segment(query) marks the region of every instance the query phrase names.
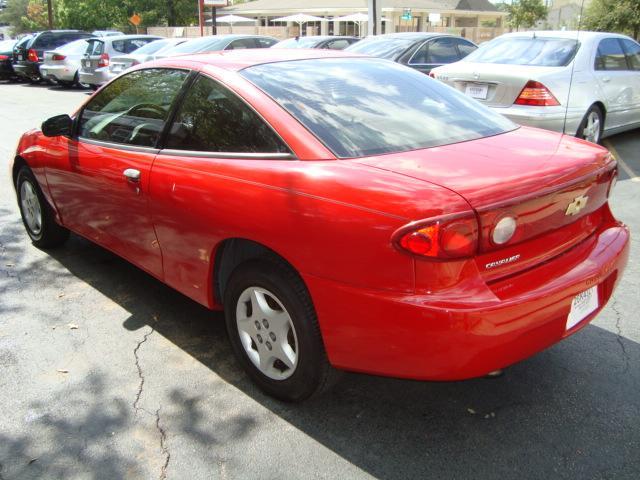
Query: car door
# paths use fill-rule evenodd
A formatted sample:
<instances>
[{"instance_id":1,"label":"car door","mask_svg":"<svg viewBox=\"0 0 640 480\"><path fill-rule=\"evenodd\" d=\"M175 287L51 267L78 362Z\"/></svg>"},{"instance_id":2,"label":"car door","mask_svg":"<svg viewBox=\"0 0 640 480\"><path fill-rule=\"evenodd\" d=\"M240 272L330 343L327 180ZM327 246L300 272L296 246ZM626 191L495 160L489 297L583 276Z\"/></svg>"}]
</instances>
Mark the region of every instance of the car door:
<instances>
[{"instance_id":1,"label":"car door","mask_svg":"<svg viewBox=\"0 0 640 480\"><path fill-rule=\"evenodd\" d=\"M76 135L70 139L58 137L58 143L53 142L48 153L50 166L46 169L47 180L52 196L66 226L121 255L157 277L162 277L162 258L149 213L149 184L151 167L158 151L156 146L172 106L188 74L185 70L156 68L135 71L112 82L89 101L76 118Z\"/></svg>"},{"instance_id":2,"label":"car door","mask_svg":"<svg viewBox=\"0 0 640 480\"><path fill-rule=\"evenodd\" d=\"M633 89L631 97L632 97L632 101L630 115L628 122L630 124L640 123L640 44L630 39L621 39L627 61L627 63L629 70L629 86Z\"/></svg>"},{"instance_id":3,"label":"car door","mask_svg":"<svg viewBox=\"0 0 640 480\"><path fill-rule=\"evenodd\" d=\"M605 129L615 128L628 124L632 115L630 107L633 100L633 88L629 82L633 72L629 69L622 44L616 36L602 39L598 44L594 64L594 76L607 102L606 108Z\"/></svg>"},{"instance_id":4,"label":"car door","mask_svg":"<svg viewBox=\"0 0 640 480\"><path fill-rule=\"evenodd\" d=\"M451 37L440 37L426 42L418 48L409 61L408 65L417 70L423 73L428 74L432 69L442 65L455 62L459 59L459 54L457 48L455 39Z\"/></svg>"},{"instance_id":5,"label":"car door","mask_svg":"<svg viewBox=\"0 0 640 480\"><path fill-rule=\"evenodd\" d=\"M165 277L164 281L183 293L204 304L208 304L213 290L210 284L212 249L219 239L228 237L229 228L244 224L243 209L268 208L259 202L266 188L258 181L250 181L266 171L276 172L283 168L283 162L290 162L292 157L289 149L280 138L254 110L226 87L209 77L200 75L190 87L177 111L163 148L154 162L151 184L153 199L151 210L158 239L162 247ZM257 230L269 227L265 224L255 226Z\"/></svg>"}]
</instances>

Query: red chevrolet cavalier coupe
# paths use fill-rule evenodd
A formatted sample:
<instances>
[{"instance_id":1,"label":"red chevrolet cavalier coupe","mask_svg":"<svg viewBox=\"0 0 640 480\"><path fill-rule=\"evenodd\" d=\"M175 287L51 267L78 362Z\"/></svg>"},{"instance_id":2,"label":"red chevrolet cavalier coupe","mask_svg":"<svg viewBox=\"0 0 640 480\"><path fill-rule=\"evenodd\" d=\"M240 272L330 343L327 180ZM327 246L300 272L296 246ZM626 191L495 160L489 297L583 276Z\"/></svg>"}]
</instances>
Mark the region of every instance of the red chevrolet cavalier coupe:
<instances>
[{"instance_id":1,"label":"red chevrolet cavalier coupe","mask_svg":"<svg viewBox=\"0 0 640 480\"><path fill-rule=\"evenodd\" d=\"M629 231L613 217L607 201L616 178L616 163L604 148L559 134L517 126L456 91L413 70L388 61L335 52L271 50L228 52L163 60L124 73L95 94L72 116L55 116L21 138L12 168L25 229L37 247L52 247L64 241L71 230L116 253L208 308L224 309L230 339L241 365L263 390L282 399L301 400L323 389L334 368L413 379L454 380L481 376L524 359L583 328L606 305L628 259Z\"/></svg>"}]
</instances>

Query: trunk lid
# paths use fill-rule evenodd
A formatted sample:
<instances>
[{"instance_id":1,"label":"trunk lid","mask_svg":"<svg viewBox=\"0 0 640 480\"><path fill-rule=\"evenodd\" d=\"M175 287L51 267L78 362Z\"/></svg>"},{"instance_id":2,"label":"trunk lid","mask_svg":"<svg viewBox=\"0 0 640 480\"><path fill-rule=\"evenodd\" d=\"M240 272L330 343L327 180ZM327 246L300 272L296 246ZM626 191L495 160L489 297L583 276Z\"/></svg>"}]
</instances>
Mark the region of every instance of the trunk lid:
<instances>
[{"instance_id":1,"label":"trunk lid","mask_svg":"<svg viewBox=\"0 0 640 480\"><path fill-rule=\"evenodd\" d=\"M600 223L602 206L606 203L615 163L606 150L599 146L544 130L522 127L514 131L492 137L439 147L357 160L361 163L442 186L460 194L476 212L480 230L479 253L477 260L480 271L489 280L513 273L546 260L566 250L590 235ZM490 239L495 223L506 215L516 217L518 226L513 238L503 246L496 246Z\"/></svg>"},{"instance_id":2,"label":"trunk lid","mask_svg":"<svg viewBox=\"0 0 640 480\"><path fill-rule=\"evenodd\" d=\"M553 91L550 86L546 84L548 77L560 75L565 71L565 67L550 67L519 65L509 65L482 63L474 63L463 61L434 70L435 78L474 98L487 106L496 107L509 107L513 104L529 80L540 81ZM561 104L563 99L558 98ZM554 94L558 96L557 90Z\"/></svg>"}]
</instances>

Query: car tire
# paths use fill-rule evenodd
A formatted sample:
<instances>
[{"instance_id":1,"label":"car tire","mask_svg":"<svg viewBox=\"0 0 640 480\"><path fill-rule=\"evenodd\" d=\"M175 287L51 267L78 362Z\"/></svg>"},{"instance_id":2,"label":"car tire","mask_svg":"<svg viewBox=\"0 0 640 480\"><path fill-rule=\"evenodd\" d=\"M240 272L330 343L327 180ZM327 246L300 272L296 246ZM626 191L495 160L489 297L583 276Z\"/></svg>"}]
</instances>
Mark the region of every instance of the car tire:
<instances>
[{"instance_id":1,"label":"car tire","mask_svg":"<svg viewBox=\"0 0 640 480\"><path fill-rule=\"evenodd\" d=\"M266 393L281 400L292 402L299 402L328 389L339 375L329 364L325 351L314 307L308 292L301 278L289 265L275 258L266 260L254 260L243 263L233 271L225 289L224 300L226 327L233 350L243 368L254 382Z\"/></svg>"},{"instance_id":2,"label":"car tire","mask_svg":"<svg viewBox=\"0 0 640 480\"><path fill-rule=\"evenodd\" d=\"M27 166L23 166L19 171L16 182L16 189L19 207L23 223L28 234L35 246L41 248L50 248L58 246L64 243L67 239L69 235L69 231L56 222L53 210L44 197L39 185L32 172Z\"/></svg>"},{"instance_id":3,"label":"car tire","mask_svg":"<svg viewBox=\"0 0 640 480\"><path fill-rule=\"evenodd\" d=\"M596 105L592 105L586 113L576 133L576 137L598 144L601 142L604 125L604 115L601 108Z\"/></svg>"}]
</instances>

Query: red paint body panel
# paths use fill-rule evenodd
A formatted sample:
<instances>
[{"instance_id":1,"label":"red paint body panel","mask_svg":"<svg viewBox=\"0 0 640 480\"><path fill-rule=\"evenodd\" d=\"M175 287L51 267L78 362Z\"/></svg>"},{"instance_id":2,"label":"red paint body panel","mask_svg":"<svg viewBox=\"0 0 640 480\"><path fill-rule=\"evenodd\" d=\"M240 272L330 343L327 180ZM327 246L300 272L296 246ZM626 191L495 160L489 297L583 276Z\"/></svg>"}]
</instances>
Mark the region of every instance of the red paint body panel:
<instances>
[{"instance_id":1,"label":"red paint body panel","mask_svg":"<svg viewBox=\"0 0 640 480\"><path fill-rule=\"evenodd\" d=\"M353 160L338 160L305 128L265 94L238 75L237 70L261 62L347 55L330 51L271 51L267 50L182 57L155 62L152 66L194 69L218 79L249 103L289 146L295 158L284 160L177 155L173 152L135 151L63 138L45 138L38 130L24 135L17 153L29 163L62 224L118 253L203 305L219 309L212 276L216 249L225 239L240 238L255 241L283 256L302 276L312 296L329 359L338 368L409 378L447 380L474 377L521 360L575 332L590 321L594 313L568 332L564 328L573 296L597 284L601 309L605 305L628 260L629 231L612 217L606 200L614 164L601 147L549 132L525 128L497 136L447 146ZM399 251L391 242L392 233L409 223L462 212L477 218L481 233L478 255L461 260L429 261ZM498 248L489 241L494 221L507 211L517 216L520 228L513 240ZM579 195L589 195L587 207L576 216L566 216L566 205ZM140 192L121 176L125 168L141 170ZM490 268L486 265L518 254L518 260Z\"/></svg>"}]
</instances>

